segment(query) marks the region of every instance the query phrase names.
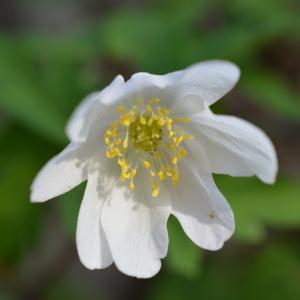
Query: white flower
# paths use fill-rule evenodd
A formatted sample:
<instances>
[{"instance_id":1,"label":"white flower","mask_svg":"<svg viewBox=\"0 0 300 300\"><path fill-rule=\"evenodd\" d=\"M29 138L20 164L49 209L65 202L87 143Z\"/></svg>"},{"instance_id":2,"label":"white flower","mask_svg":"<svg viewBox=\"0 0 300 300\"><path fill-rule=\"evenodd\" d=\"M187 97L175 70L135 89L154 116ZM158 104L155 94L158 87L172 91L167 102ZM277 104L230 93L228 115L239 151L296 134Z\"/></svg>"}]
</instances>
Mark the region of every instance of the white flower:
<instances>
[{"instance_id":1,"label":"white flower","mask_svg":"<svg viewBox=\"0 0 300 300\"><path fill-rule=\"evenodd\" d=\"M191 66L185 70L162 75L153 75L146 73L136 73L125 83L122 76L117 76L108 87L87 97L74 112L67 126L67 134L71 142L63 151L46 164L32 184L31 202L43 202L69 191L83 181L88 180L87 186L80 210L77 227L77 248L82 263L89 269L101 269L115 263L119 270L128 275L145 278L154 276L161 267L161 259L166 256L168 245L167 221L170 213L176 217L190 239L200 247L210 250L220 249L225 241L230 238L234 230L234 221L233 214L227 202L214 183L212 173L228 174L234 176L248 176L255 175L266 183L273 183L277 172L277 160L273 145L267 136L259 129L248 122L232 116L214 115L208 107L230 91L239 78L239 68L233 64L225 61L208 61Z\"/></svg>"}]
</instances>

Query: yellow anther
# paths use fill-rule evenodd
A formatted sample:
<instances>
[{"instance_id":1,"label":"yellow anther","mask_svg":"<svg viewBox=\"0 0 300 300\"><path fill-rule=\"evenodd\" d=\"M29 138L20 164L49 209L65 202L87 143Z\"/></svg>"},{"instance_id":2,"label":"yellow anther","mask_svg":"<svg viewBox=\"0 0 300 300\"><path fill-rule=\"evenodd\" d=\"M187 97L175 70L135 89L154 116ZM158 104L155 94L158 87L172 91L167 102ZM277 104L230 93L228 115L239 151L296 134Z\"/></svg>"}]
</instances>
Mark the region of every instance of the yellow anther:
<instances>
[{"instance_id":1,"label":"yellow anther","mask_svg":"<svg viewBox=\"0 0 300 300\"><path fill-rule=\"evenodd\" d=\"M131 178L135 177L135 176L137 172L138 171L134 168L132 169L130 174Z\"/></svg>"},{"instance_id":2,"label":"yellow anther","mask_svg":"<svg viewBox=\"0 0 300 300\"><path fill-rule=\"evenodd\" d=\"M172 164L176 165L178 161L178 156L177 158L176 156L172 158Z\"/></svg>"},{"instance_id":3,"label":"yellow anther","mask_svg":"<svg viewBox=\"0 0 300 300\"><path fill-rule=\"evenodd\" d=\"M163 107L159 107L159 112L165 116L168 116L169 114L169 110L167 108Z\"/></svg>"},{"instance_id":4,"label":"yellow anther","mask_svg":"<svg viewBox=\"0 0 300 300\"><path fill-rule=\"evenodd\" d=\"M147 103L148 101L148 104L152 105L151 104L159 103L160 101L160 99L158 98L151 98L153 99L148 99Z\"/></svg>"},{"instance_id":5,"label":"yellow anther","mask_svg":"<svg viewBox=\"0 0 300 300\"><path fill-rule=\"evenodd\" d=\"M169 118L168 118L166 122L166 124L167 130L171 131L172 130L172 126L173 120Z\"/></svg>"},{"instance_id":6,"label":"yellow anther","mask_svg":"<svg viewBox=\"0 0 300 300\"><path fill-rule=\"evenodd\" d=\"M128 135L127 135L123 142L123 148L126 149L128 148Z\"/></svg>"},{"instance_id":7,"label":"yellow anther","mask_svg":"<svg viewBox=\"0 0 300 300\"><path fill-rule=\"evenodd\" d=\"M118 156L119 152L120 151L116 148L111 148L113 149L109 149L106 151L106 155L108 158L112 158Z\"/></svg>"},{"instance_id":8,"label":"yellow anther","mask_svg":"<svg viewBox=\"0 0 300 300\"><path fill-rule=\"evenodd\" d=\"M174 138L174 143L176 146L180 146L179 145L183 140L183 136L182 135L177 138Z\"/></svg>"},{"instance_id":9,"label":"yellow anther","mask_svg":"<svg viewBox=\"0 0 300 300\"><path fill-rule=\"evenodd\" d=\"M147 121L145 117L142 115L140 117L140 122L142 125L146 125Z\"/></svg>"},{"instance_id":10,"label":"yellow anther","mask_svg":"<svg viewBox=\"0 0 300 300\"><path fill-rule=\"evenodd\" d=\"M187 151L183 148L181 148L178 153L178 156L181 158L185 157L187 155Z\"/></svg>"},{"instance_id":11,"label":"yellow anther","mask_svg":"<svg viewBox=\"0 0 300 300\"><path fill-rule=\"evenodd\" d=\"M162 170L160 170L157 174L157 175L161 181L165 180L166 178L166 176Z\"/></svg>"},{"instance_id":12,"label":"yellow anther","mask_svg":"<svg viewBox=\"0 0 300 300\"><path fill-rule=\"evenodd\" d=\"M128 179L132 179L133 176L132 175L130 171L129 173L127 169L121 169L122 175L122 177L128 180Z\"/></svg>"},{"instance_id":13,"label":"yellow anther","mask_svg":"<svg viewBox=\"0 0 300 300\"><path fill-rule=\"evenodd\" d=\"M158 196L159 194L159 187L157 183L153 180L152 183L152 189L153 189L152 193L152 197L154 198Z\"/></svg>"},{"instance_id":14,"label":"yellow anther","mask_svg":"<svg viewBox=\"0 0 300 300\"><path fill-rule=\"evenodd\" d=\"M153 178L154 177L156 176L155 172L152 170L151 169L150 174Z\"/></svg>"},{"instance_id":15,"label":"yellow anther","mask_svg":"<svg viewBox=\"0 0 300 300\"><path fill-rule=\"evenodd\" d=\"M151 167L151 163L149 161L145 160L143 162L143 167L147 169L149 169Z\"/></svg>"},{"instance_id":16,"label":"yellow anther","mask_svg":"<svg viewBox=\"0 0 300 300\"><path fill-rule=\"evenodd\" d=\"M177 133L174 131L170 131L168 135L169 138L171 138Z\"/></svg>"},{"instance_id":17,"label":"yellow anther","mask_svg":"<svg viewBox=\"0 0 300 300\"><path fill-rule=\"evenodd\" d=\"M109 158L113 158L114 157L112 152L110 151L112 150L107 150L106 153L106 157Z\"/></svg>"},{"instance_id":18,"label":"yellow anther","mask_svg":"<svg viewBox=\"0 0 300 300\"><path fill-rule=\"evenodd\" d=\"M163 117L159 117L158 120L158 125L162 127L163 127L166 122L166 121Z\"/></svg>"},{"instance_id":19,"label":"yellow anther","mask_svg":"<svg viewBox=\"0 0 300 300\"><path fill-rule=\"evenodd\" d=\"M134 120L134 119L132 115L133 114L128 113L128 114L122 116L120 119L121 124L128 127Z\"/></svg>"},{"instance_id":20,"label":"yellow anther","mask_svg":"<svg viewBox=\"0 0 300 300\"><path fill-rule=\"evenodd\" d=\"M173 184L177 184L179 179L179 175L177 167L176 169L175 167L172 175L172 180Z\"/></svg>"},{"instance_id":21,"label":"yellow anther","mask_svg":"<svg viewBox=\"0 0 300 300\"><path fill-rule=\"evenodd\" d=\"M109 137L114 135L115 134L115 130L111 129L107 129L105 132L105 136L108 136Z\"/></svg>"},{"instance_id":22,"label":"yellow anther","mask_svg":"<svg viewBox=\"0 0 300 300\"><path fill-rule=\"evenodd\" d=\"M123 158L119 159L118 160L118 164L123 168L127 166L127 164L126 160Z\"/></svg>"},{"instance_id":23,"label":"yellow anther","mask_svg":"<svg viewBox=\"0 0 300 300\"><path fill-rule=\"evenodd\" d=\"M133 182L134 181L130 181L129 186L130 190L134 190L135 188L135 186Z\"/></svg>"}]
</instances>

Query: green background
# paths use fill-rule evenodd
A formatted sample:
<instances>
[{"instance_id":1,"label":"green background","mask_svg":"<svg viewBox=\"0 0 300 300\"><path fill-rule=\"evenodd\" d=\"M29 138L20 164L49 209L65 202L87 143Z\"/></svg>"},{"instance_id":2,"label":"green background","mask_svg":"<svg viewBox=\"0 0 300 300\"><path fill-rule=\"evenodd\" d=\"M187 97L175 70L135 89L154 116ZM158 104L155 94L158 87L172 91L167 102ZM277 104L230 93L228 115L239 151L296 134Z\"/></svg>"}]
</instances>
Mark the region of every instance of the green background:
<instances>
[{"instance_id":1,"label":"green background","mask_svg":"<svg viewBox=\"0 0 300 300\"><path fill-rule=\"evenodd\" d=\"M290 300L300 300L300 52L300 0L233 0L223 1L197 0L135 1L121 0L101 1L1 0L0 5L0 223L0 299L88 299L136 299L159 300L171 299ZM198 61L215 58L231 60L239 65L242 71L242 77L236 88L211 108L216 112L235 115L247 119L262 128L272 139L278 152L280 171L276 185L267 186L253 178L238 178L215 176L218 185L232 206L236 217L236 231L232 239L218 252L201 251L183 233L175 219L169 220L170 243L168 257L164 260L161 272L151 280L139 280L125 276L112 267L99 271L89 271L80 265L76 252L74 235L78 211L85 184L56 199L41 205L29 203L29 186L36 173L47 160L63 149L67 142L64 132L64 126L71 112L84 96L92 91L102 89L118 74L122 74L128 79L134 72L145 71L160 74L183 68Z\"/></svg>"}]
</instances>

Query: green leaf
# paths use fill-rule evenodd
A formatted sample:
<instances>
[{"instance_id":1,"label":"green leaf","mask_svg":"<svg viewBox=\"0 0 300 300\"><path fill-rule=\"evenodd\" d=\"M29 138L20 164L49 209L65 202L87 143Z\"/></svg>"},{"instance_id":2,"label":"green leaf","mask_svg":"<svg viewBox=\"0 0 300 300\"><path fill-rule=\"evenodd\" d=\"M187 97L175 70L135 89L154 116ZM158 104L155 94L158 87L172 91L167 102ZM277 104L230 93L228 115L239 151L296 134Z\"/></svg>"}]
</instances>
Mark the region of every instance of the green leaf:
<instances>
[{"instance_id":1,"label":"green leaf","mask_svg":"<svg viewBox=\"0 0 300 300\"><path fill-rule=\"evenodd\" d=\"M176 14L167 6L164 11L161 7L153 7L147 10L136 10L122 9L106 17L99 26L99 34L104 48L103 50L106 55L117 60L126 61L129 65L133 65L140 69L156 72L165 72L173 68L183 67L192 62L188 53L191 44L188 39L193 40L190 28L199 13L196 8L201 5L198 4L194 7ZM145 40L145 32L148 36Z\"/></svg>"},{"instance_id":2,"label":"green leaf","mask_svg":"<svg viewBox=\"0 0 300 300\"><path fill-rule=\"evenodd\" d=\"M246 241L260 242L265 236L265 228L267 225L279 228L296 228L300 226L300 203L299 198L300 190L300 186L299 182L282 178L278 179L275 185L266 185L254 178L234 178L223 176L215 176L216 181L219 188L231 205L236 219L236 227L235 238Z\"/></svg>"},{"instance_id":3,"label":"green leaf","mask_svg":"<svg viewBox=\"0 0 300 300\"><path fill-rule=\"evenodd\" d=\"M162 73L181 68L201 60L214 58L225 59L230 59L236 62L248 61L267 43L282 37L294 38L294 34L300 23L297 11L293 10L293 5L284 1L279 1L272 5L272 0L267 1L246 1L242 3L238 1L222 3L215 1L208 2L204 1L169 1L163 4L157 3L144 9L127 9L123 7L102 19L99 25L99 38L103 46L102 50L105 55L117 61L121 60L140 69L151 72Z\"/></svg>"},{"instance_id":4,"label":"green leaf","mask_svg":"<svg viewBox=\"0 0 300 300\"><path fill-rule=\"evenodd\" d=\"M191 300L205 299L216 300L223 299L238 300L242 299L249 300L255 299L260 300L270 299L275 300L280 300L284 299L295 300L299 299L300 293L300 289L298 277L300 264L300 248L298 243L282 239L265 246L257 251L240 251L232 247L228 254L221 251L211 255L215 259L207 260L202 272L198 277L193 280L188 280L181 276L173 276L169 274L160 277L160 280L155 281L148 293L147 299L156 300L164 300L171 299L178 300L187 298Z\"/></svg>"},{"instance_id":5,"label":"green leaf","mask_svg":"<svg viewBox=\"0 0 300 300\"><path fill-rule=\"evenodd\" d=\"M59 281L52 286L47 290L47 295L43 298L46 300L64 300L66 299L79 300L83 299L88 300L94 300L99 299L99 293L97 293L97 296L95 295L88 285L79 284L72 278L63 278L65 279Z\"/></svg>"},{"instance_id":6,"label":"green leaf","mask_svg":"<svg viewBox=\"0 0 300 300\"><path fill-rule=\"evenodd\" d=\"M242 87L247 95L250 95L250 99L252 99L260 105L273 112L279 115L300 122L300 96L294 91L292 89L284 79L279 76L272 73L261 70L252 71L246 71L242 79L241 83Z\"/></svg>"},{"instance_id":7,"label":"green leaf","mask_svg":"<svg viewBox=\"0 0 300 300\"><path fill-rule=\"evenodd\" d=\"M231 12L235 17L238 25L248 28L253 31L255 31L259 34L263 33L267 36L275 36L284 35L287 37L294 38L295 34L299 34L298 27L299 29L300 22L297 8L297 0L276 0L278 1L268 0L263 1L255 0L250 0L246 1L233 1L231 7Z\"/></svg>"},{"instance_id":8,"label":"green leaf","mask_svg":"<svg viewBox=\"0 0 300 300\"><path fill-rule=\"evenodd\" d=\"M182 229L180 225L172 215L168 222L168 229L170 242L169 244L168 255L166 259L167 268L170 272L181 275L187 278L192 278L196 276L199 272L201 268L202 253L198 246L194 244L189 239L185 234Z\"/></svg>"},{"instance_id":9,"label":"green leaf","mask_svg":"<svg viewBox=\"0 0 300 300\"><path fill-rule=\"evenodd\" d=\"M10 293L4 290L0 290L0 299L3 300L12 300L15 298L11 295L10 294Z\"/></svg>"},{"instance_id":10,"label":"green leaf","mask_svg":"<svg viewBox=\"0 0 300 300\"><path fill-rule=\"evenodd\" d=\"M0 263L8 264L14 264L21 258L23 253L31 247L37 237L40 229L40 217L42 210L35 205L31 204L29 200L30 186L33 179L44 158L37 150L38 144L36 143L22 132L9 132L0 140L0 146L2 150L0 160L1 167L0 174L1 175L0 188L1 199L0 204L0 234L1 238L0 257Z\"/></svg>"},{"instance_id":11,"label":"green leaf","mask_svg":"<svg viewBox=\"0 0 300 300\"><path fill-rule=\"evenodd\" d=\"M82 184L76 187L72 190L67 193L60 196L57 202L57 205L60 217L62 222L65 226L68 232L75 237L76 230L76 226L79 212L81 202L83 198L86 183L82 183Z\"/></svg>"},{"instance_id":12,"label":"green leaf","mask_svg":"<svg viewBox=\"0 0 300 300\"><path fill-rule=\"evenodd\" d=\"M59 106L55 105L47 95L41 88L38 83L38 74L36 68L37 61L34 61L22 44L11 39L0 36L0 108L10 116L20 121L33 131L38 133L50 140L58 143L62 143L66 140L63 133L65 119L60 110Z\"/></svg>"}]
</instances>

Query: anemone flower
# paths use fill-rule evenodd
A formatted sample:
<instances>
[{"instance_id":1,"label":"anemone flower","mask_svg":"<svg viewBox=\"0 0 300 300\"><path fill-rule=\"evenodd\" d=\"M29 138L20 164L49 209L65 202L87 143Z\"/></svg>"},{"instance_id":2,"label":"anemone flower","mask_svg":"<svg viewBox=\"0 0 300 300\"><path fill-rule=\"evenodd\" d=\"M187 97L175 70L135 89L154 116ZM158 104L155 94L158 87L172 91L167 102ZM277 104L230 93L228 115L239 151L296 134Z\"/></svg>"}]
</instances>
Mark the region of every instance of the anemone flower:
<instances>
[{"instance_id":1,"label":"anemone flower","mask_svg":"<svg viewBox=\"0 0 300 300\"><path fill-rule=\"evenodd\" d=\"M248 122L233 116L217 115L210 110L210 106L232 89L238 80L240 74L238 66L226 61L206 61L192 66L184 70L162 75L154 75L147 73L136 73L126 82L119 74L108 87L87 97L74 112L67 125L66 130L70 143L65 149L46 164L34 180L31 197L32 202L43 202L65 193L87 179L87 184L79 214L77 226L77 248L81 262L89 269L99 269L106 268L114 262L118 269L127 275L143 278L153 277L161 268L161 259L167 255L168 242L167 221L170 214L175 216L190 239L200 247L209 250L216 250L221 248L226 240L230 238L234 230L234 218L231 208L215 184L212 175L214 173L235 176L250 176L255 175L265 183L274 183L277 171L277 162L275 150L271 142L264 132Z\"/></svg>"}]
</instances>

